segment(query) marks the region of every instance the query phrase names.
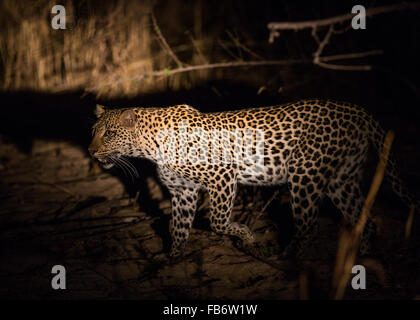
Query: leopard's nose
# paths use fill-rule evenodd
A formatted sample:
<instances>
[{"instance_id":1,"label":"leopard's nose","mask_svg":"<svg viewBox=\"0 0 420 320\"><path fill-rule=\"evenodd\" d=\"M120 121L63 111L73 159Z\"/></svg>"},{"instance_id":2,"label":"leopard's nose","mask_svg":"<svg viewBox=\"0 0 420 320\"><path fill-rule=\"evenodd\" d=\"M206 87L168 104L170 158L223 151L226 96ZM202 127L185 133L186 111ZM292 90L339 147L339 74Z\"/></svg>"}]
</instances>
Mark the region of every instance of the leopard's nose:
<instances>
[{"instance_id":1,"label":"leopard's nose","mask_svg":"<svg viewBox=\"0 0 420 320\"><path fill-rule=\"evenodd\" d=\"M91 146L88 147L88 150L91 156L94 157L95 157L95 155L97 152L97 148L91 145Z\"/></svg>"}]
</instances>

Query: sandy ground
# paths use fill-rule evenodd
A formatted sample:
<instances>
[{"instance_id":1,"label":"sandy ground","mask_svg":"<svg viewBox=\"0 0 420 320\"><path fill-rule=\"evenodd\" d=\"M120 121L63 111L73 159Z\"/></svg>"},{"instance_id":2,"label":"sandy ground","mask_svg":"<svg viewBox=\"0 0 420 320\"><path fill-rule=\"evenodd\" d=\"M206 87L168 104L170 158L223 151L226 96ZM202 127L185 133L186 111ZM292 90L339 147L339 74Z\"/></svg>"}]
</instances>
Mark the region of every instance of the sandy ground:
<instances>
[{"instance_id":1,"label":"sandy ground","mask_svg":"<svg viewBox=\"0 0 420 320\"><path fill-rule=\"evenodd\" d=\"M206 217L206 200L204 195L184 258L175 262L166 258L170 242L167 230L170 216L170 203L166 192L158 182L152 170L139 170L142 180L141 191L136 198L116 172L104 172L97 168L81 148L70 143L35 140L30 153L25 153L3 139L0 146L0 297L8 299L158 299L182 298L191 299L269 299L328 298L331 293L331 279L334 266L339 223L327 215L322 215L319 235L309 249L305 260L298 262L278 260L279 240L288 238L287 228L273 220L273 216L288 217L288 194L283 193L261 212L273 192L253 190L251 198L244 188L238 198L234 219L247 223L257 234L258 241L262 243L268 259L279 265L275 268L242 252L229 237L217 235L210 231ZM404 229L408 210L399 204L382 199L375 204L374 212L379 228L375 258L359 260L367 269L367 290L347 289L345 299L412 299L420 296L420 230L418 220L414 220L411 238L408 244L404 243ZM66 268L67 290L52 290L51 285L53 265L62 265ZM325 211L334 210L326 206Z\"/></svg>"}]
</instances>

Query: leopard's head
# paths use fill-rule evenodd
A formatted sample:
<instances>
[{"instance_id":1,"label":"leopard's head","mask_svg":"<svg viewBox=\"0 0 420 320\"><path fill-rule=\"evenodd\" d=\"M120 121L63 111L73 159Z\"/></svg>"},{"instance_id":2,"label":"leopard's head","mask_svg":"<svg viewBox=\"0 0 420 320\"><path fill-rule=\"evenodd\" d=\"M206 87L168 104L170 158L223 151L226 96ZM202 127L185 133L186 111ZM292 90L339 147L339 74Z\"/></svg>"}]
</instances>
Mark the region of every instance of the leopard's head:
<instances>
[{"instance_id":1,"label":"leopard's head","mask_svg":"<svg viewBox=\"0 0 420 320\"><path fill-rule=\"evenodd\" d=\"M100 105L96 105L95 114L98 119L92 128L92 140L88 149L91 156L98 160L105 169L109 169L119 162L122 156L132 156L135 143L135 134L136 116L133 109L127 109L113 110L107 109Z\"/></svg>"}]
</instances>

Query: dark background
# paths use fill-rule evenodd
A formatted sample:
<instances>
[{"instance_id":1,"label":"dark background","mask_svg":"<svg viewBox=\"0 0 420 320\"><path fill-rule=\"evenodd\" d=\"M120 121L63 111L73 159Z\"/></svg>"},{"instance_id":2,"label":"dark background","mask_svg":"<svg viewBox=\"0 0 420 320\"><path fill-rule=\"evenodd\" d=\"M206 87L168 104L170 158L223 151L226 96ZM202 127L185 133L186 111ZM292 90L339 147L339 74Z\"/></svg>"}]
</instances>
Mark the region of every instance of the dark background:
<instances>
[{"instance_id":1,"label":"dark background","mask_svg":"<svg viewBox=\"0 0 420 320\"><path fill-rule=\"evenodd\" d=\"M418 75L419 65L419 11L394 12L367 18L367 30L351 30L339 35L334 35L323 52L323 56L367 51L377 49L384 50L382 55L337 62L350 65L367 64L372 66L372 71L346 71L325 69L311 63L311 57L317 46L309 30L282 32L273 44L269 44L267 24L272 21L300 21L320 19L350 12L353 5L360 4L369 7L399 3L394 1L157 1L153 2L129 1L78 1L62 3L67 8L72 8L67 30L49 30L42 27L50 23L49 5L42 1L24 2L4 1L0 15L2 30L2 57L0 64L3 85L0 92L1 110L0 124L2 176L1 195L3 242L3 263L7 263L14 234L10 230L20 224L25 225L25 219L17 223L8 217L12 206L10 200L17 181L14 177L16 168L25 168L25 163L33 160L33 141L68 142L80 148L87 158L86 149L90 141L90 127L94 121L93 108L97 102L110 107L167 106L185 103L207 112L280 104L307 98L318 98L352 102L366 108L387 129L394 129L396 136L393 148L407 186L418 195L419 128L420 82ZM157 81L141 82L134 90L111 84L109 90L89 90L125 76L129 78L145 71L129 69L130 55L119 61L111 53L113 48L122 49L130 44L117 37L120 26L122 34L130 35L130 23L147 20L142 26L149 39L138 43L138 51L146 50L142 57L153 70L173 69L177 67L159 43L150 18L151 10L156 17L160 30L181 61L194 65L227 61L240 61L258 60L250 53L234 45L227 32L233 34L246 46L264 60L307 59L306 63L282 66L240 67L188 73ZM69 67L64 59L66 38L77 33L78 28L84 28L93 18L97 19L92 37L104 45L98 48L98 55L105 53L103 65L92 67L82 63L79 68ZM388 186L384 185L377 199L380 210L387 207L384 214L404 224L408 210L395 197ZM133 159L140 172L140 179L133 182L116 170L111 174L121 180L130 196L134 197L138 189L144 190L147 176L155 176L153 164ZM413 278L410 289L406 282L398 298L411 298L418 294L418 265L410 260L406 269L399 270L402 278ZM18 274L2 272L9 280L0 295L5 298L8 292L15 298L37 298L37 293L22 293L22 287L14 286L12 274L18 277L29 277L29 270ZM290 216L276 217L277 210L287 210L287 205L273 203L270 207L270 216L284 228L280 241L287 242L291 235ZM150 203L140 203L140 207L153 217L162 217L155 232L164 239L163 252L167 250L169 243L166 232L168 217L155 212ZM36 62L55 53L60 66L43 80ZM27 51L25 41L12 45L14 35L22 34L25 21L35 21L29 34ZM36 37L49 39L36 55L28 44ZM7 151L5 145L16 145L23 160L9 167L16 155ZM374 155L369 161L365 184L367 188L377 159ZM340 221L334 209L327 202L324 212L335 221ZM271 196L273 188L258 190L262 202ZM32 62L29 67L13 52L25 52ZM15 249L25 258L27 238ZM413 260L418 254L418 237L412 239L414 247ZM200 43L201 56L191 42L190 35ZM82 55L89 45L87 39L76 51ZM369 297L392 297L386 293L377 294L375 290ZM87 206L101 202L99 197L82 204ZM327 297L327 289L323 289L313 297ZM205 221L198 221L198 228L209 229ZM109 25L111 12L118 13L113 19L115 25ZM100 30L107 31L103 41L99 40ZM382 257L385 265L399 264ZM125 293L124 298L144 297ZM250 297L272 297L269 293ZM339 30L348 26L348 22L338 26ZM323 28L318 31L321 37L327 30ZM92 75L96 67L100 70L99 75ZM129 70L124 74L118 71L125 67ZM52 293L40 297L55 298ZM48 253L53 260L57 258L53 253ZM23 198L35 190L29 189ZM107 297L93 294L87 297ZM74 294L71 298L85 297Z\"/></svg>"}]
</instances>

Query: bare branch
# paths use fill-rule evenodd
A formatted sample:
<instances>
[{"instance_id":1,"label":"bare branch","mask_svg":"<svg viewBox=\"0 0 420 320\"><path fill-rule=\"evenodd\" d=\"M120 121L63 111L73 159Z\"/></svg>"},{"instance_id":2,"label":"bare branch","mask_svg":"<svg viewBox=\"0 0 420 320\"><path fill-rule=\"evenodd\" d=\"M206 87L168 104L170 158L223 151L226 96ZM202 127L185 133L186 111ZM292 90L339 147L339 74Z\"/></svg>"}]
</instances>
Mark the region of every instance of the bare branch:
<instances>
[{"instance_id":1,"label":"bare branch","mask_svg":"<svg viewBox=\"0 0 420 320\"><path fill-rule=\"evenodd\" d=\"M267 27L272 32L277 32L277 34L279 30L292 30L296 31L308 28L314 28L331 25L344 22L350 20L354 17L355 14L349 13L347 14L340 15L329 18L316 20L295 22L270 22ZM381 6L370 8L366 10L366 16L368 17L376 15L383 14L391 12L407 10L420 10L420 3L418 2L410 3L404 2L398 4L386 6Z\"/></svg>"},{"instance_id":2,"label":"bare branch","mask_svg":"<svg viewBox=\"0 0 420 320\"><path fill-rule=\"evenodd\" d=\"M349 55L350 54L345 54L333 56L328 57L323 59L321 55L326 45L328 44L332 34L334 33L334 29L333 25L330 25L329 28L322 41L320 41L316 33L315 27L312 32L312 35L318 43L318 47L314 54L313 62L314 64L327 69L339 70L350 71L369 71L373 68L368 65L360 65L356 66L344 65L330 64L324 62L326 61L339 60L344 58L345 56L348 60L354 57L359 57L364 55L362 53ZM380 51L375 51L376 53Z\"/></svg>"},{"instance_id":3,"label":"bare branch","mask_svg":"<svg viewBox=\"0 0 420 320\"><path fill-rule=\"evenodd\" d=\"M319 63L320 56L325 47L328 43L330 39L334 29L333 30L333 25L330 25L329 29L325 36L323 40L319 42L319 38L318 37L316 38L317 42L319 43L318 48L313 55L314 57L313 61L315 65L316 64L320 64ZM315 32L314 30L313 35L316 36L316 31Z\"/></svg>"},{"instance_id":4,"label":"bare branch","mask_svg":"<svg viewBox=\"0 0 420 320\"><path fill-rule=\"evenodd\" d=\"M313 61L306 59L292 59L288 60L274 60L252 61L242 61L228 62L204 64L200 65L187 66L171 70L169 69L160 70L142 74L128 78L123 78L101 85L88 88L85 89L86 92L90 92L114 85L122 83L126 81L131 81L135 80L139 81L148 78L155 78L162 79L177 74L191 72L201 70L227 68L244 67L284 65L307 64L313 63ZM381 54L382 50L374 50L358 53L353 53L330 56L320 57L319 60L318 65L326 68L340 70L368 70L364 68L369 66L343 66L327 64L324 61L344 60L358 58L372 55ZM260 93L266 88L264 87L259 90Z\"/></svg>"},{"instance_id":5,"label":"bare branch","mask_svg":"<svg viewBox=\"0 0 420 320\"><path fill-rule=\"evenodd\" d=\"M323 51L326 45L328 44L332 34L340 34L350 30L350 25L340 30L335 30L334 25L340 24L352 19L354 16L353 12L324 19L295 22L271 22L267 25L270 32L269 41L270 43L274 42L274 38L280 35L280 30L292 30L296 31L310 28L312 36L318 45L317 49L313 55L313 62L314 64L324 68L336 70L359 71L368 71L372 69L372 67L368 65L361 65L355 66L332 64L326 63L326 61L339 60L343 58L351 60L352 54L345 55L345 54L328 57L330 58L321 57ZM392 12L406 10L420 10L420 2L408 3L404 2L394 5L373 7L366 10L366 17ZM364 53L353 54L353 58L359 58L368 55L383 53L377 50ZM329 26L328 32L321 41L317 33L320 28Z\"/></svg>"},{"instance_id":6,"label":"bare branch","mask_svg":"<svg viewBox=\"0 0 420 320\"><path fill-rule=\"evenodd\" d=\"M145 76L159 77L163 75L172 75L187 72L206 69L226 68L235 67L263 66L272 65L287 65L304 63L308 63L310 60L302 59L292 59L288 60L275 60L253 61L249 61L227 62L218 63L190 66L176 69L167 71L168 70L163 70L150 73Z\"/></svg>"},{"instance_id":7,"label":"bare branch","mask_svg":"<svg viewBox=\"0 0 420 320\"><path fill-rule=\"evenodd\" d=\"M128 78L124 78L114 81L98 86L87 88L86 87L85 91L92 91L99 90L103 88L108 86L122 83L126 81L141 80L148 78L161 78L171 76L177 74L195 71L199 70L224 68L241 67L265 66L282 65L287 65L300 64L311 63L311 60L305 59L291 59L289 60L274 60L252 61L225 62L208 64L189 66L184 67L171 70L169 69L160 70L142 74Z\"/></svg>"},{"instance_id":8,"label":"bare branch","mask_svg":"<svg viewBox=\"0 0 420 320\"><path fill-rule=\"evenodd\" d=\"M318 21L322 21L322 23L317 25L316 23L311 22L311 27L312 29L311 34L314 39L318 45L317 50L313 54L313 62L314 64L327 69L339 70L352 71L369 71L373 68L369 65L359 65L355 66L334 64L326 63L328 61L347 59L359 58L370 55L376 54L380 54L383 52L379 50L374 50L366 52L350 54L344 54L326 57L321 57L322 53L329 42L331 38L332 34L340 34L348 30L348 27L338 31L334 29L334 24L330 24L327 32L321 41L320 36L319 38L317 31L319 26L324 26L325 20L316 20ZM332 18L328 20L331 21Z\"/></svg>"},{"instance_id":9,"label":"bare branch","mask_svg":"<svg viewBox=\"0 0 420 320\"><path fill-rule=\"evenodd\" d=\"M364 52L357 53L353 53L337 55L321 57L314 63L321 67L329 69L337 70L352 71L369 71L373 68L369 65L358 65L354 66L348 65L343 65L324 63L330 61L342 60L349 59L354 59L374 55L382 54L384 52L381 50L372 50Z\"/></svg>"}]
</instances>

